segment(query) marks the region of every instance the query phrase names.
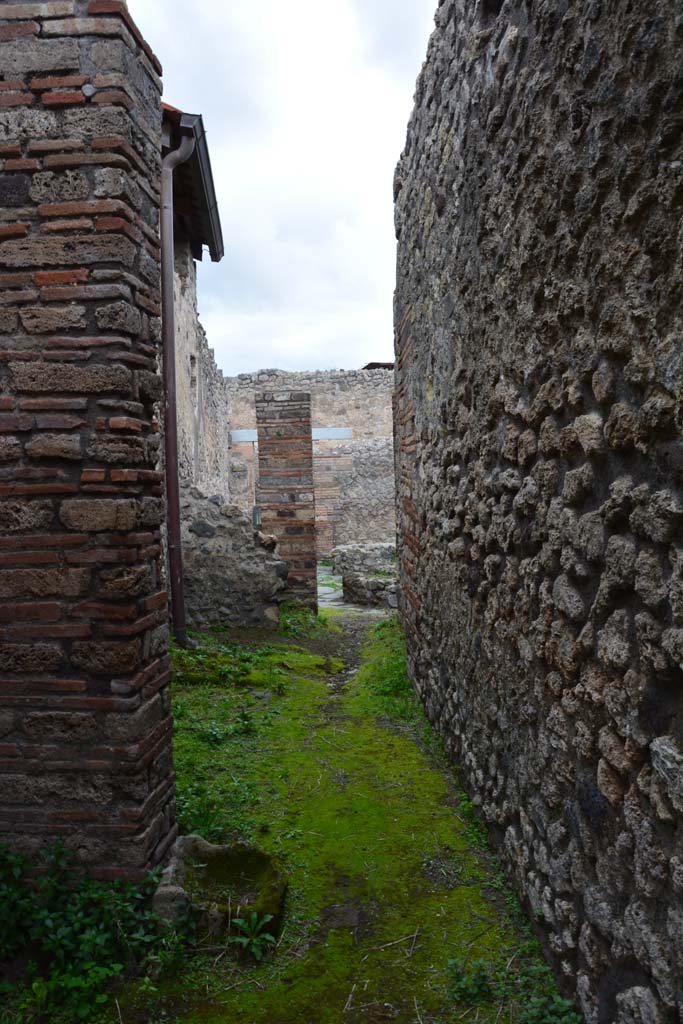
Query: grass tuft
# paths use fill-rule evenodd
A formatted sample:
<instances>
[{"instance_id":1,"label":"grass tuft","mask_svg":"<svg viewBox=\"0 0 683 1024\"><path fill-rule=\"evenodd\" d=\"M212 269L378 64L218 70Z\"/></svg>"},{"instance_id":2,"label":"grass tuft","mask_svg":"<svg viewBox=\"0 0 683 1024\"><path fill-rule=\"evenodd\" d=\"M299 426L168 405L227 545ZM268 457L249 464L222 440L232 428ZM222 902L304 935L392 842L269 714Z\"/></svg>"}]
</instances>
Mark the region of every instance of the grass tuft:
<instances>
[{"instance_id":1,"label":"grass tuft","mask_svg":"<svg viewBox=\"0 0 683 1024\"><path fill-rule=\"evenodd\" d=\"M326 615L322 612L317 614L310 608L298 602L291 601L282 603L280 610L280 618L279 631L283 637L294 639L310 639L335 633L339 633L339 628L329 621L332 616Z\"/></svg>"}]
</instances>

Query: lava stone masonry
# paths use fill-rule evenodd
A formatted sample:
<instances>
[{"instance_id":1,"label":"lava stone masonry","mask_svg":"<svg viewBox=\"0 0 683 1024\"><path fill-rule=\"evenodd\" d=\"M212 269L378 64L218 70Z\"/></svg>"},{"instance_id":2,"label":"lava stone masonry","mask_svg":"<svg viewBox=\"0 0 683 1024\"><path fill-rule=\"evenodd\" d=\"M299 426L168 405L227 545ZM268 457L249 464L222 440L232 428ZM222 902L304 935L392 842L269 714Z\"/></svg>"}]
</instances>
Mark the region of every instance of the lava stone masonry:
<instances>
[{"instance_id":1,"label":"lava stone masonry","mask_svg":"<svg viewBox=\"0 0 683 1024\"><path fill-rule=\"evenodd\" d=\"M262 533L276 537L278 557L290 564L281 597L297 600L317 609L317 575L315 521L315 501L313 487L313 457L310 392L256 392L255 399L258 440L259 475L257 502L262 514Z\"/></svg>"},{"instance_id":2,"label":"lava stone masonry","mask_svg":"<svg viewBox=\"0 0 683 1024\"><path fill-rule=\"evenodd\" d=\"M565 990L576 997L588 1024L672 1024L683 1019L683 374L683 145L683 6L679 0L585 0L442 0L395 181L398 238L396 439L403 619L408 630L410 671L430 717L444 737L543 935Z\"/></svg>"},{"instance_id":3,"label":"lava stone masonry","mask_svg":"<svg viewBox=\"0 0 683 1024\"><path fill-rule=\"evenodd\" d=\"M160 66L138 32L124 4L107 0L63 0L40 3L2 3L0 16L0 383L0 838L28 852L62 838L95 877L136 878L161 859L175 835L166 596L159 576L160 532L164 513L162 474L158 471L159 427L155 412L162 393L158 368L160 326L159 200L161 137Z\"/></svg>"}]
</instances>

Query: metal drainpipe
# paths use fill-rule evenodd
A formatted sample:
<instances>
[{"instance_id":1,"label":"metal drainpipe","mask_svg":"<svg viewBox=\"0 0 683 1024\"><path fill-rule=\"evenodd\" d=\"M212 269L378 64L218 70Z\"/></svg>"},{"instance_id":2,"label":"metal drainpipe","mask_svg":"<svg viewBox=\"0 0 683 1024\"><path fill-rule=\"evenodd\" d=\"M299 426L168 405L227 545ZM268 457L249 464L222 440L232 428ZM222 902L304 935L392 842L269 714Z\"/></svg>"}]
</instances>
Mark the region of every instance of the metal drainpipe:
<instances>
[{"instance_id":1,"label":"metal drainpipe","mask_svg":"<svg viewBox=\"0 0 683 1024\"><path fill-rule=\"evenodd\" d=\"M165 399L165 423L164 427L167 516L168 565L170 580L172 626L176 641L183 647L188 646L184 592L181 539L176 394L176 366L174 288L174 225L173 176L175 168L190 158L195 148L195 136L184 136L179 147L166 155L162 162L162 201L161 224L162 260L162 325L163 371Z\"/></svg>"}]
</instances>

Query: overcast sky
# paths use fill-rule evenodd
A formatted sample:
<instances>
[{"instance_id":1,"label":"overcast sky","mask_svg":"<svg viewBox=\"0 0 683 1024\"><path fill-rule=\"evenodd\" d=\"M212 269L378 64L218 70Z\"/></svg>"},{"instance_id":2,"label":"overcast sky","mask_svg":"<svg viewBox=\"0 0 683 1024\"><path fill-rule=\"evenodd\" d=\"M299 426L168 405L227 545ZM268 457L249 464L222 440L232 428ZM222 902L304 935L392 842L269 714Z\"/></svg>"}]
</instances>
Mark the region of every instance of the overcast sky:
<instances>
[{"instance_id":1,"label":"overcast sky","mask_svg":"<svg viewBox=\"0 0 683 1024\"><path fill-rule=\"evenodd\" d=\"M426 52L438 0L131 0L130 12L164 65L165 100L185 111L204 114L226 248L224 260L215 266L206 258L199 268L199 313L221 369L229 375L267 367L290 369L358 368L368 362L393 360L392 309L395 263L392 200L393 171L403 146L416 79Z\"/></svg>"}]
</instances>

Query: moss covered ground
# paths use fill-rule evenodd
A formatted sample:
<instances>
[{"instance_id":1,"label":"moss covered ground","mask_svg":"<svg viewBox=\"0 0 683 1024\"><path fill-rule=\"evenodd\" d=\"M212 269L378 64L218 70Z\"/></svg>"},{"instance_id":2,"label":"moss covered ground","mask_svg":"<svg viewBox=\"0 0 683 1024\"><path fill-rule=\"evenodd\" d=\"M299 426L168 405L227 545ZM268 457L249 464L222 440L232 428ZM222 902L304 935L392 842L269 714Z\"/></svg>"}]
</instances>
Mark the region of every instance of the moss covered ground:
<instances>
[{"instance_id":1,"label":"moss covered ground","mask_svg":"<svg viewBox=\"0 0 683 1024\"><path fill-rule=\"evenodd\" d=\"M196 650L174 652L175 759L180 827L215 842L243 839L283 859L290 877L283 927L261 962L237 957L233 948L199 944L172 974L142 981L119 991L109 1019L126 1023L348 1024L389 1021L442 1024L458 1021L529 1024L578 1021L556 994L552 980L489 852L472 808L459 789L414 698L406 676L403 641L397 621L342 615L320 622L292 609L284 618L283 635L217 633L201 638Z\"/></svg>"}]
</instances>

